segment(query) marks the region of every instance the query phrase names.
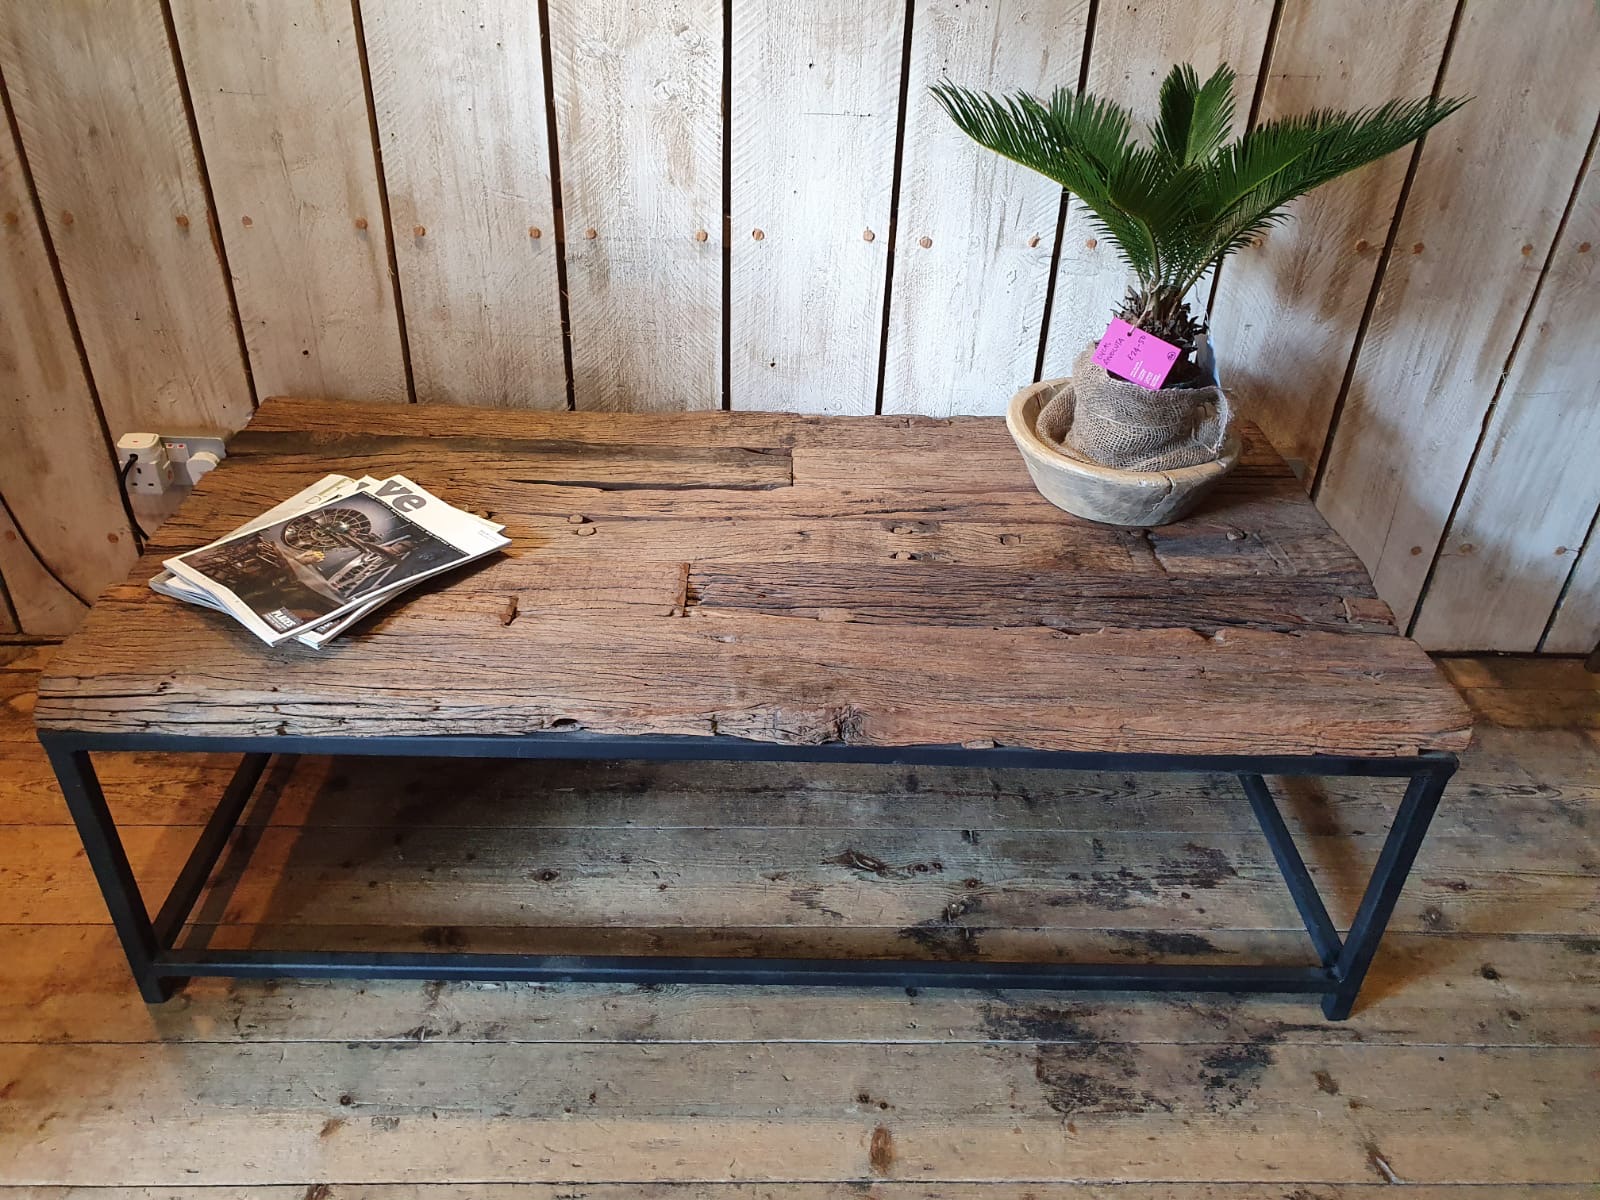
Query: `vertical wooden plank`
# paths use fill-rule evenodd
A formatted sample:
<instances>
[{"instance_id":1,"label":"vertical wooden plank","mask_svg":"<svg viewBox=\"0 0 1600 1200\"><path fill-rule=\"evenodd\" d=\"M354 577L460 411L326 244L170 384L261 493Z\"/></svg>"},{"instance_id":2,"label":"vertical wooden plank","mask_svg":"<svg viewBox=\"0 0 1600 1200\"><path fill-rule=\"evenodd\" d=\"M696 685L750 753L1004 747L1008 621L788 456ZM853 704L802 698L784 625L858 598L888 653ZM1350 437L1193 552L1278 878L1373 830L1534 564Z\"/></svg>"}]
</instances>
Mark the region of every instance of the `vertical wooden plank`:
<instances>
[{"instance_id":1,"label":"vertical wooden plank","mask_svg":"<svg viewBox=\"0 0 1600 1200\"><path fill-rule=\"evenodd\" d=\"M19 626L9 595L5 582L3 572L0 572L0 633L15 634L19 631Z\"/></svg>"},{"instance_id":2,"label":"vertical wooden plank","mask_svg":"<svg viewBox=\"0 0 1600 1200\"><path fill-rule=\"evenodd\" d=\"M1600 106L1600 73L1592 69L1600 44L1600 12L1592 5L1541 6L1537 21L1515 7L1468 3L1445 74L1443 92L1477 97L1427 138L1318 491L1319 506L1367 564L1379 591L1403 624L1409 620L1562 213L1568 203Z\"/></svg>"},{"instance_id":3,"label":"vertical wooden plank","mask_svg":"<svg viewBox=\"0 0 1600 1200\"><path fill-rule=\"evenodd\" d=\"M537 4L504 2L473 7L396 0L363 0L361 10L391 213L415 391L418 401L563 410L567 404L559 303L558 254Z\"/></svg>"},{"instance_id":4,"label":"vertical wooden plank","mask_svg":"<svg viewBox=\"0 0 1600 1200\"><path fill-rule=\"evenodd\" d=\"M84 613L83 602L129 570L135 553L117 490L116 473L58 289L10 125L0 113L0 497L0 572L14 612L10 630L45 636L70 632Z\"/></svg>"},{"instance_id":5,"label":"vertical wooden plank","mask_svg":"<svg viewBox=\"0 0 1600 1200\"><path fill-rule=\"evenodd\" d=\"M1588 541L1575 565L1565 593L1561 599L1550 628L1541 649L1548 653L1589 654L1600 650L1600 532L1592 522Z\"/></svg>"},{"instance_id":6,"label":"vertical wooden plank","mask_svg":"<svg viewBox=\"0 0 1600 1200\"><path fill-rule=\"evenodd\" d=\"M819 0L799 5L779 5L763 0L733 0L730 376L731 404L736 409L791 410L837 414L871 414L876 402L905 15L905 0Z\"/></svg>"},{"instance_id":7,"label":"vertical wooden plank","mask_svg":"<svg viewBox=\"0 0 1600 1200\"><path fill-rule=\"evenodd\" d=\"M1291 220L1228 260L1219 274L1211 326L1227 383L1238 407L1262 428L1308 486L1315 471L1410 160L1410 151L1402 151L1334 182L1295 203ZM1400 0L1384 5L1285 0L1258 119L1264 121L1321 108L1361 108L1394 97L1427 95L1435 79L1454 7L1440 0Z\"/></svg>"},{"instance_id":8,"label":"vertical wooden plank","mask_svg":"<svg viewBox=\"0 0 1600 1200\"><path fill-rule=\"evenodd\" d=\"M912 36L896 258L890 310L883 412L1002 414L1012 392L1033 379L1061 189L1036 173L976 146L957 129L928 91L945 77L960 85L1005 92L1021 89L1045 95L1057 85L1075 86L1086 32L1088 0L1002 0L983 6L960 0L931 0L917 8Z\"/></svg>"},{"instance_id":9,"label":"vertical wooden plank","mask_svg":"<svg viewBox=\"0 0 1600 1200\"><path fill-rule=\"evenodd\" d=\"M1248 116L1271 20L1273 0L1153 0L1147 3L1125 0L1098 6L1087 80L1089 92L1114 99L1131 108L1138 121L1149 122L1156 114L1159 85L1174 63L1191 62L1203 78L1225 61L1237 71L1235 130L1242 128ZM1103 333L1130 280L1128 270L1109 243L1097 235L1083 207L1069 200L1045 351L1044 377L1069 375L1074 359Z\"/></svg>"},{"instance_id":10,"label":"vertical wooden plank","mask_svg":"<svg viewBox=\"0 0 1600 1200\"><path fill-rule=\"evenodd\" d=\"M1600 273L1592 247L1600 240L1600 170L1590 164L1532 310L1528 328L1502 390L1419 611L1415 635L1427 649L1535 651L1584 541L1600 499L1600 363L1595 346L1595 318L1600 312Z\"/></svg>"},{"instance_id":11,"label":"vertical wooden plank","mask_svg":"<svg viewBox=\"0 0 1600 1200\"><path fill-rule=\"evenodd\" d=\"M714 409L721 405L723 12L719 0L550 0L554 108L560 156L575 405L582 410ZM767 14L765 20L788 23L788 12Z\"/></svg>"},{"instance_id":12,"label":"vertical wooden plank","mask_svg":"<svg viewBox=\"0 0 1600 1200\"><path fill-rule=\"evenodd\" d=\"M350 4L343 0L173 0L172 10L258 393L401 401L408 397L367 107Z\"/></svg>"},{"instance_id":13,"label":"vertical wooden plank","mask_svg":"<svg viewBox=\"0 0 1600 1200\"><path fill-rule=\"evenodd\" d=\"M209 207L158 0L123 0L117 3L12 3L0 5L0 62L75 314L113 438L131 430L236 429L253 408L226 281L209 224Z\"/></svg>"}]
</instances>

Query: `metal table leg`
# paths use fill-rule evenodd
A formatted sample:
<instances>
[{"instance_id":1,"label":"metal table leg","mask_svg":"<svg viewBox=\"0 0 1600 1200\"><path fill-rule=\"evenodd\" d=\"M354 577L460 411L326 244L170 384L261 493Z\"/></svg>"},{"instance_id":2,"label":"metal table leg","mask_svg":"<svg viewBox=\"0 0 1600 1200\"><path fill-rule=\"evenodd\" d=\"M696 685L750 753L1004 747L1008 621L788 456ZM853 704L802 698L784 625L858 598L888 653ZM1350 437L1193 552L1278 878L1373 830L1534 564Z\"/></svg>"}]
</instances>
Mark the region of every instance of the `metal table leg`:
<instances>
[{"instance_id":1,"label":"metal table leg","mask_svg":"<svg viewBox=\"0 0 1600 1200\"><path fill-rule=\"evenodd\" d=\"M1454 762L1412 777L1340 954L1333 968L1339 985L1323 998L1323 1012L1329 1020L1344 1020L1350 1015L1356 998L1398 900L1446 784L1454 770Z\"/></svg>"},{"instance_id":2,"label":"metal table leg","mask_svg":"<svg viewBox=\"0 0 1600 1200\"><path fill-rule=\"evenodd\" d=\"M46 745L46 750L90 864L97 879L141 996L152 1004L168 999L175 982L154 972L154 960L160 948L151 921L87 750L65 750Z\"/></svg>"}]
</instances>

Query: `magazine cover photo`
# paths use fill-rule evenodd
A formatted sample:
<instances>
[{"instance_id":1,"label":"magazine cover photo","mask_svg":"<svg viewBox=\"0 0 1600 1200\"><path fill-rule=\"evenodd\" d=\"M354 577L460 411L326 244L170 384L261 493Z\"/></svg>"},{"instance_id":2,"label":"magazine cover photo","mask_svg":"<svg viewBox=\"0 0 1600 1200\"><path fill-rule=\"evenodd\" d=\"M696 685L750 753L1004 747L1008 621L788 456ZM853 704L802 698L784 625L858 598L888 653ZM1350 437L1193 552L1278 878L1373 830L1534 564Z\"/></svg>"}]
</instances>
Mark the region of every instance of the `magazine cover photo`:
<instances>
[{"instance_id":1,"label":"magazine cover photo","mask_svg":"<svg viewBox=\"0 0 1600 1200\"><path fill-rule=\"evenodd\" d=\"M253 532L183 556L181 562L227 588L273 630L286 634L320 621L356 600L469 558L469 554L418 525L374 497L358 492Z\"/></svg>"}]
</instances>

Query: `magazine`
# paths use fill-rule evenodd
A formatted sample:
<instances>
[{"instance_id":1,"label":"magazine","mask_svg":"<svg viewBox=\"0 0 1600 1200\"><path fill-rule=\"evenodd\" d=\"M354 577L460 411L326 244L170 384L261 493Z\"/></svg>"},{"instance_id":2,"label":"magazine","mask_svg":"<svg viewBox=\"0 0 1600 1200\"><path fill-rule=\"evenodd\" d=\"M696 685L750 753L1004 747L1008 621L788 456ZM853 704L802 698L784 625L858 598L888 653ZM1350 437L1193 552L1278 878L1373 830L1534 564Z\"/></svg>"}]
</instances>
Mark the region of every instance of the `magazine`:
<instances>
[{"instance_id":1,"label":"magazine","mask_svg":"<svg viewBox=\"0 0 1600 1200\"><path fill-rule=\"evenodd\" d=\"M332 498L354 491L361 484L377 481L365 476L360 482L338 474L330 474L287 499L227 536L232 537L250 533ZM208 593L175 576L171 571L165 569L150 580L150 587L159 593L224 612L229 611Z\"/></svg>"},{"instance_id":2,"label":"magazine","mask_svg":"<svg viewBox=\"0 0 1600 1200\"><path fill-rule=\"evenodd\" d=\"M224 538L164 562L166 569L150 583L160 593L228 613L270 645L294 638L317 648L398 593L422 581L509 545L501 526L452 507L404 476L358 479L330 474Z\"/></svg>"},{"instance_id":3,"label":"magazine","mask_svg":"<svg viewBox=\"0 0 1600 1200\"><path fill-rule=\"evenodd\" d=\"M373 594L365 604L341 616L330 618L296 635L296 640L313 648L318 648L358 622L393 596L411 586L415 580L396 584L385 590ZM456 509L460 516L477 523L491 535L500 535L505 527ZM378 486L384 481L364 477L357 483L363 488ZM418 492L436 504L445 504L417 485L413 484ZM506 544L510 539L503 539L501 544Z\"/></svg>"}]
</instances>

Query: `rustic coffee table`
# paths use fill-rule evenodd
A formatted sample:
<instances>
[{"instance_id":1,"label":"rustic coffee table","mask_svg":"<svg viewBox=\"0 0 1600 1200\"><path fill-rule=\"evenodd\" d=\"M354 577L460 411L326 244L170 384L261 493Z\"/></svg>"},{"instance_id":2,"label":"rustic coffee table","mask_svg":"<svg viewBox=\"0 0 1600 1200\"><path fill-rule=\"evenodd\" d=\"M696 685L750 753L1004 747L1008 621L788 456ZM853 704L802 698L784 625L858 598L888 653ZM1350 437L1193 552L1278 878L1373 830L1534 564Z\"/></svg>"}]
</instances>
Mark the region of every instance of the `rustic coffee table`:
<instances>
[{"instance_id":1,"label":"rustic coffee table","mask_svg":"<svg viewBox=\"0 0 1600 1200\"><path fill-rule=\"evenodd\" d=\"M1261 991L1319 993L1329 1018L1347 1017L1470 727L1465 706L1420 649L1398 633L1363 568L1256 430L1246 430L1244 462L1198 515L1149 532L1090 525L1053 509L1035 493L999 419L827 418L764 414L575 414L276 400L267 401L128 579L101 599L41 679L36 721L143 997L160 1002L182 978L202 975ZM271 754L584 759L724 759L1233 773L1239 780L1311 937L1306 965L1114 964L185 949L178 937ZM145 585L162 557L219 536L326 472L410 475L449 500L507 523L511 551L402 599L324 651L265 646L224 617L156 596ZM149 916L90 760L94 751L242 752L244 758L164 903ZM1409 782L1351 929L1340 937L1263 776L1385 776Z\"/></svg>"}]
</instances>

